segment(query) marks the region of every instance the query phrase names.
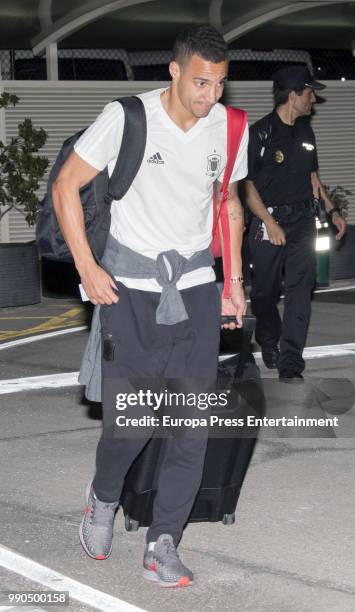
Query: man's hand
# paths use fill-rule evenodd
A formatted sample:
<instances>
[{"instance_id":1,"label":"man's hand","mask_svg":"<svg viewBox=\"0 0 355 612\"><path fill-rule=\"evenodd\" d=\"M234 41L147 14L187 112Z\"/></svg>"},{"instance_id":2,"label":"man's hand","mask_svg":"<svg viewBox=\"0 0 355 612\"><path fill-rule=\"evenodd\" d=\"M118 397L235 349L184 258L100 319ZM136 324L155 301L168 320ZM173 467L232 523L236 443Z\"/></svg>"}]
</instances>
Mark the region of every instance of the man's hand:
<instances>
[{"instance_id":1,"label":"man's hand","mask_svg":"<svg viewBox=\"0 0 355 612\"><path fill-rule=\"evenodd\" d=\"M247 307L243 288L241 285L232 283L230 287L230 298L222 298L221 303L222 306L221 311L222 316L225 315L236 315L236 322L234 322L223 324L223 328L233 330L236 328L242 328L242 317L246 312Z\"/></svg>"},{"instance_id":2,"label":"man's hand","mask_svg":"<svg viewBox=\"0 0 355 612\"><path fill-rule=\"evenodd\" d=\"M285 234L281 226L272 218L265 223L270 242L274 245L278 246L282 246L286 244L286 239Z\"/></svg>"},{"instance_id":3,"label":"man's hand","mask_svg":"<svg viewBox=\"0 0 355 612\"><path fill-rule=\"evenodd\" d=\"M80 271L80 274L83 287L88 297L93 304L107 304L109 305L118 302L119 298L117 294L117 286L109 275L99 266L95 262L91 262L85 269Z\"/></svg>"},{"instance_id":4,"label":"man's hand","mask_svg":"<svg viewBox=\"0 0 355 612\"><path fill-rule=\"evenodd\" d=\"M344 235L346 231L347 225L347 223L345 219L336 213L335 212L332 216L332 224L336 226L338 230L338 232L335 236L336 240L340 240Z\"/></svg>"}]
</instances>

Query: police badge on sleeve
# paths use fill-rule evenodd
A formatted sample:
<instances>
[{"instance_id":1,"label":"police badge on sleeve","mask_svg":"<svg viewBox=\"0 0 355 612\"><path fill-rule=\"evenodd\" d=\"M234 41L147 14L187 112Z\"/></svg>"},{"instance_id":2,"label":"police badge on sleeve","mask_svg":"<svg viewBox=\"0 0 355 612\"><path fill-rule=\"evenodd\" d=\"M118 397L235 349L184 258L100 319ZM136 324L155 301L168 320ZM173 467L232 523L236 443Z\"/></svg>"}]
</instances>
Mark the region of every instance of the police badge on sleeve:
<instances>
[{"instance_id":1,"label":"police badge on sleeve","mask_svg":"<svg viewBox=\"0 0 355 612\"><path fill-rule=\"evenodd\" d=\"M207 159L207 169L206 174L209 176L213 177L219 174L221 165L221 156L217 154L214 151L214 153L208 156Z\"/></svg>"}]
</instances>

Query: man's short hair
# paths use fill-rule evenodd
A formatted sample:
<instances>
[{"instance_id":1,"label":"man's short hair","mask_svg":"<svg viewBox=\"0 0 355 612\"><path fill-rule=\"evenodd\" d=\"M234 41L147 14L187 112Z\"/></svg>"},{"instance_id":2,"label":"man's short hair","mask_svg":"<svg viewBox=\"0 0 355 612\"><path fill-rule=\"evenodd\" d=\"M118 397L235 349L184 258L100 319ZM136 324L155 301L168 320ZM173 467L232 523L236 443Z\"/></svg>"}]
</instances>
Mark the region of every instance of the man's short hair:
<instances>
[{"instance_id":1,"label":"man's short hair","mask_svg":"<svg viewBox=\"0 0 355 612\"><path fill-rule=\"evenodd\" d=\"M293 91L298 95L302 95L303 92L305 88L304 87L296 89L289 89L285 90L273 87L273 91L274 99L275 106L286 104L288 101L289 94Z\"/></svg>"},{"instance_id":2,"label":"man's short hair","mask_svg":"<svg viewBox=\"0 0 355 612\"><path fill-rule=\"evenodd\" d=\"M174 44L173 53L174 60L182 65L191 59L194 54L198 55L203 59L215 63L219 63L228 60L228 46L223 37L215 27L206 24L187 28L181 31L177 37Z\"/></svg>"}]
</instances>

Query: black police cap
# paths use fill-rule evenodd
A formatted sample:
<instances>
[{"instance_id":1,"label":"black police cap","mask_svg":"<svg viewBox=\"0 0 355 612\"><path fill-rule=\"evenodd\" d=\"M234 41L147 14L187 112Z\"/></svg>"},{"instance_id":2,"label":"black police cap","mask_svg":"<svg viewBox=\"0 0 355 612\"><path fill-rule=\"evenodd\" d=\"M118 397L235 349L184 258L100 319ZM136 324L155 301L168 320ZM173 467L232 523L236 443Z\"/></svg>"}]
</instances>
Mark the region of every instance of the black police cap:
<instances>
[{"instance_id":1,"label":"black police cap","mask_svg":"<svg viewBox=\"0 0 355 612\"><path fill-rule=\"evenodd\" d=\"M296 90L308 87L312 88L314 90L322 90L327 86L315 80L306 66L302 65L295 65L280 69L273 75L274 87L281 90Z\"/></svg>"}]
</instances>

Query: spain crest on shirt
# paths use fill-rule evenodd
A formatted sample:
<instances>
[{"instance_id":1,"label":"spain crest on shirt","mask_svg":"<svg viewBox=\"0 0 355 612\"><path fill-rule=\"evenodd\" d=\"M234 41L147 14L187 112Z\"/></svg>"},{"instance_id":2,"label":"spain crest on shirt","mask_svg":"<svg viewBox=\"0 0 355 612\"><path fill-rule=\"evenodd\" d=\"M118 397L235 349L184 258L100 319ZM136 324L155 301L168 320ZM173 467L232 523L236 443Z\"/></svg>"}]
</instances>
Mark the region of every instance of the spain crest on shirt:
<instances>
[{"instance_id":1,"label":"spain crest on shirt","mask_svg":"<svg viewBox=\"0 0 355 612\"><path fill-rule=\"evenodd\" d=\"M207 169L206 174L209 176L215 176L219 174L219 172L221 165L221 156L215 153L213 153L207 157Z\"/></svg>"}]
</instances>

